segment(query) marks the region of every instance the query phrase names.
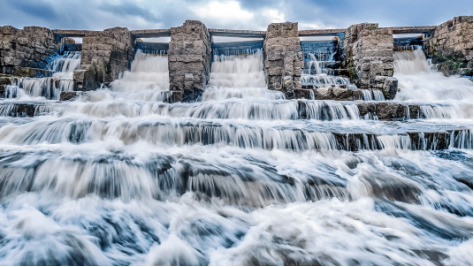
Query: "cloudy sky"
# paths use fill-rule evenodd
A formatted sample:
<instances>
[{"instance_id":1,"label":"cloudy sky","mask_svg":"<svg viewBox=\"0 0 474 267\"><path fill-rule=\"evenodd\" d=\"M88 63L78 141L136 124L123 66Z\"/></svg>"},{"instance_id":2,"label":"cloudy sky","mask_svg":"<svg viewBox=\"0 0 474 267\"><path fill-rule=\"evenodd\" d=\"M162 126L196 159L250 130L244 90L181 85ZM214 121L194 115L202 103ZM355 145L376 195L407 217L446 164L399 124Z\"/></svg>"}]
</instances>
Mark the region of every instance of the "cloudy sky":
<instances>
[{"instance_id":1,"label":"cloudy sky","mask_svg":"<svg viewBox=\"0 0 474 267\"><path fill-rule=\"evenodd\" d=\"M427 25L437 25L458 15L473 15L473 0L397 0L393 1L381 0L293 0L289 1L277 0L242 0L214 1L160 0L156 1L148 0L83 0L79 1L39 0L0 0L0 25L11 25L19 28L32 25L43 26L53 29L76 29L99 30L116 26L127 27L133 29L167 28L181 25L186 19L194 19L201 20L209 28L245 29L252 30L265 30L269 23L286 21L299 22L299 29L345 28L352 24L364 22L378 22L380 26Z\"/></svg>"}]
</instances>

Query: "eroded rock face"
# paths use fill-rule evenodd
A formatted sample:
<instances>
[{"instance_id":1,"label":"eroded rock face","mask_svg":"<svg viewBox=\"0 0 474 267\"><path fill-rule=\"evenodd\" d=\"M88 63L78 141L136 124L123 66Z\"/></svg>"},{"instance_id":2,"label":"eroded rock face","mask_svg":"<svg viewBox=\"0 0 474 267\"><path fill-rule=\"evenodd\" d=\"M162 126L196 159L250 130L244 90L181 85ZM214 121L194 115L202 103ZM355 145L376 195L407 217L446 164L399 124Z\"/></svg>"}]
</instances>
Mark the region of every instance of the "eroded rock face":
<instances>
[{"instance_id":1,"label":"eroded rock face","mask_svg":"<svg viewBox=\"0 0 474 267\"><path fill-rule=\"evenodd\" d=\"M31 26L18 29L11 26L0 27L0 73L12 74L16 69L24 67L44 69L47 64L46 58L59 49L61 44L55 41L53 32L49 29L42 27Z\"/></svg>"},{"instance_id":2,"label":"eroded rock face","mask_svg":"<svg viewBox=\"0 0 474 267\"><path fill-rule=\"evenodd\" d=\"M181 26L171 28L171 38L168 52L170 83L170 90L182 92L182 97L185 102L193 101L200 97L210 77L212 51L211 44L211 37L206 27L202 22L195 20L188 20Z\"/></svg>"},{"instance_id":3,"label":"eroded rock face","mask_svg":"<svg viewBox=\"0 0 474 267\"><path fill-rule=\"evenodd\" d=\"M109 83L118 78L121 73L128 69L130 59L132 58L133 49L132 42L132 36L127 28L116 27L100 31L89 31L85 32L85 36L82 40L81 63L81 69L74 71L75 90L81 91L98 89L101 83Z\"/></svg>"},{"instance_id":4,"label":"eroded rock face","mask_svg":"<svg viewBox=\"0 0 474 267\"><path fill-rule=\"evenodd\" d=\"M420 118L420 105L408 105L397 103L384 101L376 102L365 102L361 101L356 103L357 107L358 107L360 116L364 116L368 114L377 116L378 120L388 121L392 121L403 120L409 118ZM409 112L409 114L406 113Z\"/></svg>"},{"instance_id":5,"label":"eroded rock face","mask_svg":"<svg viewBox=\"0 0 474 267\"><path fill-rule=\"evenodd\" d=\"M298 98L313 99L311 98L313 95L315 100L327 100L344 101L348 101L363 100L364 96L362 90L356 89L349 89L342 87L334 87L336 86L330 87L318 88L314 89L312 88L308 88L308 86L304 86L304 89L295 89L295 98L300 99ZM313 91L313 94L311 95L310 91ZM378 90L380 89L369 89L372 90Z\"/></svg>"},{"instance_id":6,"label":"eroded rock face","mask_svg":"<svg viewBox=\"0 0 474 267\"><path fill-rule=\"evenodd\" d=\"M301 71L304 66L303 63L303 56L301 51L300 40L298 36L298 23L287 22L283 23L271 23L268 27L264 43L264 47L266 58L265 65L268 89L282 91L288 99L296 98L295 89L301 89Z\"/></svg>"},{"instance_id":7,"label":"eroded rock face","mask_svg":"<svg viewBox=\"0 0 474 267\"><path fill-rule=\"evenodd\" d=\"M438 69L446 75L460 74L461 75L472 75L473 61L473 16L459 16L461 17L456 17L437 26L432 36L428 37L424 37L425 46L428 54L431 55L433 63L437 64Z\"/></svg>"}]
</instances>

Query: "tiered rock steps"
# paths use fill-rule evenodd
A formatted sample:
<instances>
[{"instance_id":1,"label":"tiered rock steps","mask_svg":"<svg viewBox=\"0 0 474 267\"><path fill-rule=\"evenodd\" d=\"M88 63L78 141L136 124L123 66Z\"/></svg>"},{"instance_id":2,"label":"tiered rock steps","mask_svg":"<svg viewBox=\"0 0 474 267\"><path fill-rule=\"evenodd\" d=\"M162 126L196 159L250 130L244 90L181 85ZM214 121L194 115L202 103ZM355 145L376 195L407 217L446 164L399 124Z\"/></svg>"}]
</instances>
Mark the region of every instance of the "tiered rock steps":
<instances>
[{"instance_id":1,"label":"tiered rock steps","mask_svg":"<svg viewBox=\"0 0 474 267\"><path fill-rule=\"evenodd\" d=\"M403 130L403 122L398 122L394 126L382 121L360 120L361 116L371 115L373 119L378 116L384 120L407 120L407 111L412 119L425 117L419 105L407 105L388 102L355 102L313 101L306 100L292 101L261 101L249 106L247 102L232 101L222 102L205 102L188 104L142 103L126 103L114 102L106 105L83 102L11 103L0 106L3 116L9 117L44 116L40 124L35 122L19 126L19 131L6 134L4 138L13 134L19 144L34 144L36 137L41 136L40 140L52 143L61 142L82 143L113 136L129 144L143 141L161 145L196 145L234 146L243 148L280 149L293 151L316 150L341 150L352 151L394 148L418 150L441 150L451 148L461 148L472 149L472 133L470 129L448 124L438 131L437 124L424 123L415 124L409 129ZM374 126L393 130L392 133L370 130ZM75 119L82 114L90 115L88 119ZM115 120L114 115L126 116L126 119ZM75 109L75 104L88 106ZM263 126L258 123L262 120L268 120ZM245 119L239 123L230 119ZM48 118L49 113L59 117ZM306 125L308 119L316 122ZM148 115L152 117L137 120ZM14 131L12 124L8 131ZM412 131L413 127L420 131ZM318 125L317 120L324 124ZM240 115L234 112L240 110ZM359 111L365 109L365 114ZM344 129L351 126L351 130ZM296 122L288 124L291 120Z\"/></svg>"},{"instance_id":2,"label":"tiered rock steps","mask_svg":"<svg viewBox=\"0 0 474 267\"><path fill-rule=\"evenodd\" d=\"M196 112L206 112L215 108L215 116L211 117L204 115L196 118L231 118L227 114L238 108L242 118L251 119L307 119L330 120L347 118L352 119L364 118L369 119L376 119L382 121L401 121L409 119L424 119L430 116L422 110L437 108L440 112L440 118L451 118L449 113L450 105L430 104L409 104L401 102L387 101L330 101L308 100L271 100L265 101L259 100L243 102L238 100L221 102L217 101L192 103L175 103L181 96L180 92L166 91L161 93L167 96L162 99L169 103L158 102L148 103L160 109L151 113L165 114L163 108L169 113L178 112L196 117ZM50 111L59 111L68 106L66 101L74 99L85 92L62 92L62 104L55 105L56 101L35 102L31 101L22 102L16 101L0 101L0 116L10 116L17 117L46 115ZM124 106L131 105L142 106L147 103L134 103L117 101L114 106ZM340 110L344 115L336 116L332 109ZM269 113L267 117L258 116L259 112ZM287 115L281 114L284 110L283 105L289 110ZM98 103L88 103L92 105L101 105ZM350 114L356 112L357 114Z\"/></svg>"}]
</instances>

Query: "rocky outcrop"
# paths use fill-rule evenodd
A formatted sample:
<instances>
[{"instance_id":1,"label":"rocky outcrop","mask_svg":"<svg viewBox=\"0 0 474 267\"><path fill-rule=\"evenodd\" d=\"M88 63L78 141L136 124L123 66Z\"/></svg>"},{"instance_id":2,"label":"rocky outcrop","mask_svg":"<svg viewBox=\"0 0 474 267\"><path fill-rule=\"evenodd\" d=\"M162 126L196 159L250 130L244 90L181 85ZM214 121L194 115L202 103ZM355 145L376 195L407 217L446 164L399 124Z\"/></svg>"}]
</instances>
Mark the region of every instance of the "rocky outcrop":
<instances>
[{"instance_id":1,"label":"rocky outcrop","mask_svg":"<svg viewBox=\"0 0 474 267\"><path fill-rule=\"evenodd\" d=\"M298 23L287 22L283 23L273 23L268 26L264 43L265 59L266 81L269 89L281 91L285 94L288 99L296 97L294 90L297 89L301 89L301 71L304 66L303 63L303 55L301 51L300 40L298 36Z\"/></svg>"},{"instance_id":2,"label":"rocky outcrop","mask_svg":"<svg viewBox=\"0 0 474 267\"><path fill-rule=\"evenodd\" d=\"M42 27L31 26L18 29L11 26L0 27L0 73L11 74L19 68L27 67L31 68L42 69L47 65L47 58L60 48L60 43L55 41L53 32L49 29Z\"/></svg>"},{"instance_id":3,"label":"rocky outcrop","mask_svg":"<svg viewBox=\"0 0 474 267\"><path fill-rule=\"evenodd\" d=\"M130 31L126 28L117 27L99 31L86 31L85 35L82 39L81 64L81 69L74 71L74 76L75 90L79 91L92 90L99 88L102 83L109 83L119 78L120 74L129 69L129 63L133 53L132 38Z\"/></svg>"},{"instance_id":4,"label":"rocky outcrop","mask_svg":"<svg viewBox=\"0 0 474 267\"><path fill-rule=\"evenodd\" d=\"M298 99L302 98L306 99L323 100L348 101L360 100L364 100L364 95L360 89L349 89L343 85L336 86L334 85L328 87L320 88L312 88L313 86L302 85L303 89L295 89L295 96L294 98ZM381 91L385 94L382 88L375 88L371 89L367 89L373 94L372 91L376 90ZM393 88L394 87L386 86L389 88Z\"/></svg>"},{"instance_id":5,"label":"rocky outcrop","mask_svg":"<svg viewBox=\"0 0 474 267\"><path fill-rule=\"evenodd\" d=\"M393 99L396 90L391 89L398 84L394 78L386 79L382 79L380 76L392 77L394 68L393 61L393 54L394 42L392 30L388 28L379 29L377 23L365 23L353 25L345 31L344 47L345 57L344 67L350 70L351 81L356 84L358 88L364 89L369 88L376 88L383 89L387 99Z\"/></svg>"},{"instance_id":6,"label":"rocky outcrop","mask_svg":"<svg viewBox=\"0 0 474 267\"><path fill-rule=\"evenodd\" d=\"M368 114L372 117L377 116L378 120L391 121L398 121L407 119L412 118L410 119L425 118L420 109L420 105L409 105L398 103L382 101L378 102L377 101L371 102L363 102L361 101L356 103L357 107L358 107L360 116L364 116Z\"/></svg>"},{"instance_id":7,"label":"rocky outcrop","mask_svg":"<svg viewBox=\"0 0 474 267\"><path fill-rule=\"evenodd\" d=\"M446 75L451 75L456 74L472 76L473 62L473 16L459 16L437 26L432 35L424 38L426 52L432 59L432 63L437 64L438 69Z\"/></svg>"},{"instance_id":8,"label":"rocky outcrop","mask_svg":"<svg viewBox=\"0 0 474 267\"><path fill-rule=\"evenodd\" d=\"M398 88L398 81L397 79L393 77L383 76L376 76L372 78L371 83L369 87L372 88L380 89L382 92L386 100L390 100L395 98Z\"/></svg>"},{"instance_id":9,"label":"rocky outcrop","mask_svg":"<svg viewBox=\"0 0 474 267\"><path fill-rule=\"evenodd\" d=\"M207 28L202 22L195 20L188 20L181 26L171 28L171 38L168 51L170 90L182 92L183 97L183 101L187 102L196 100L201 96L210 76L212 53L211 42L211 38Z\"/></svg>"},{"instance_id":10,"label":"rocky outcrop","mask_svg":"<svg viewBox=\"0 0 474 267\"><path fill-rule=\"evenodd\" d=\"M79 91L69 91L67 92L61 92L60 97L60 101L65 101L72 100L84 93L85 92Z\"/></svg>"},{"instance_id":11,"label":"rocky outcrop","mask_svg":"<svg viewBox=\"0 0 474 267\"><path fill-rule=\"evenodd\" d=\"M161 91L163 102L167 103L171 103L182 102L182 92L178 91ZM78 97L82 95L86 95L87 93L88 92L80 91L70 91L66 92L61 92L60 97L60 101L64 101L73 100Z\"/></svg>"}]
</instances>

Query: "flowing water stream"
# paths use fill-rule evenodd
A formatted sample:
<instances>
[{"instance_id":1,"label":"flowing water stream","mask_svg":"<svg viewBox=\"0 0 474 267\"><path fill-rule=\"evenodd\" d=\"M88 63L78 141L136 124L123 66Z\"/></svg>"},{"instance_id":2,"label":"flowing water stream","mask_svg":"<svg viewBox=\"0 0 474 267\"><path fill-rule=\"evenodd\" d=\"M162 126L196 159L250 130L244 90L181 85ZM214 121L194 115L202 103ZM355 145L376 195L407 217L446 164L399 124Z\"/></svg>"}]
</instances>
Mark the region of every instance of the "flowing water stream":
<instances>
[{"instance_id":1,"label":"flowing water stream","mask_svg":"<svg viewBox=\"0 0 474 267\"><path fill-rule=\"evenodd\" d=\"M36 101L41 100L59 100L60 92L74 91L73 76L73 71L80 67L80 52L65 52L65 54L61 56L56 56L47 66L47 70L52 73L52 77L40 78L22 78L17 80L13 80L12 84L6 88L4 97L15 100L25 101L32 100Z\"/></svg>"},{"instance_id":2,"label":"flowing water stream","mask_svg":"<svg viewBox=\"0 0 474 267\"><path fill-rule=\"evenodd\" d=\"M130 70L108 88L89 92L74 100L59 103L42 99L4 99L0 104L0 265L76 264L125 265L261 265L472 265L473 225L472 80L444 76L431 70L419 52L396 52L395 69L400 89L394 102L422 106L421 115L398 121L380 121L360 116L356 101L287 100L281 92L266 90L262 53L258 52L247 56L215 56L210 81L199 103L164 103L169 94L167 58L138 52ZM35 116L29 117L14 111L19 102L34 106ZM333 77L308 71L308 75L326 85ZM346 79L335 83L346 84Z\"/></svg>"}]
</instances>

